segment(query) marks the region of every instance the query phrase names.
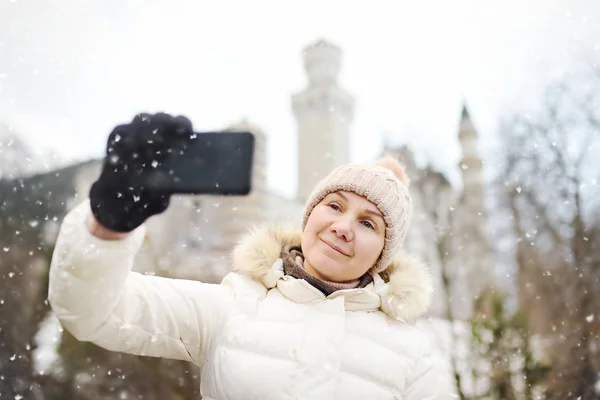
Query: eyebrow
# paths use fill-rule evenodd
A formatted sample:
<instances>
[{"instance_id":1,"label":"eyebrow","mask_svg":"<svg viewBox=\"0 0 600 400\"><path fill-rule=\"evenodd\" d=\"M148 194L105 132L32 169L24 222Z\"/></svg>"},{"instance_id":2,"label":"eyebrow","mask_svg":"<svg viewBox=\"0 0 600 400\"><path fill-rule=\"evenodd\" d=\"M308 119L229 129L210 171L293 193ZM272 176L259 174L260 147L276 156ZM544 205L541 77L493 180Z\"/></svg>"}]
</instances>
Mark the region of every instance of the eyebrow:
<instances>
[{"instance_id":1,"label":"eyebrow","mask_svg":"<svg viewBox=\"0 0 600 400\"><path fill-rule=\"evenodd\" d=\"M365 213L384 219L382 214L378 211L375 211L367 209L366 211L365 209ZM349 201L347 197L343 193L339 192L337 192L333 193L339 196L347 202Z\"/></svg>"},{"instance_id":2,"label":"eyebrow","mask_svg":"<svg viewBox=\"0 0 600 400\"><path fill-rule=\"evenodd\" d=\"M383 215L380 212L371 210L365 210L365 213L370 214L372 215L383 219Z\"/></svg>"}]
</instances>

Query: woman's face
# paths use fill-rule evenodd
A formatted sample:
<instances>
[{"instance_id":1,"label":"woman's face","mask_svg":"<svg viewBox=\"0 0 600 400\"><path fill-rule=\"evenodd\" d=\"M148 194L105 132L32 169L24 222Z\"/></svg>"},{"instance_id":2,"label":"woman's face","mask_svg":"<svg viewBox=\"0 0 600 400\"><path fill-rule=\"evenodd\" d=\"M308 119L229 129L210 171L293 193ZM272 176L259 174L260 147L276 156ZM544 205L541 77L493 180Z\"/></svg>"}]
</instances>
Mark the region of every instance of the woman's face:
<instances>
[{"instance_id":1,"label":"woman's face","mask_svg":"<svg viewBox=\"0 0 600 400\"><path fill-rule=\"evenodd\" d=\"M377 261L382 251L384 244L386 226L382 214L375 205L363 197L351 192L335 192L327 196L315 207L310 215L303 233L301 246L305 257L304 267L307 272L320 279L338 282L344 282L356 279L365 274Z\"/></svg>"}]
</instances>

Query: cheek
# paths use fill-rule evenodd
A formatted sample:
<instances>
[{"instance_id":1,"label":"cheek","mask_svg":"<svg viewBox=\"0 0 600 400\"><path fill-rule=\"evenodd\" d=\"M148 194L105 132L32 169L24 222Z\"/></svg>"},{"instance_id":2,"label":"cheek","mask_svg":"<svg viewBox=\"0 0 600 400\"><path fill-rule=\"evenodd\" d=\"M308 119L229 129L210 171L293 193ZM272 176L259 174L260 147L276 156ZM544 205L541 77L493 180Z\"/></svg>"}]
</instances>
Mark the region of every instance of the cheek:
<instances>
[{"instance_id":1,"label":"cheek","mask_svg":"<svg viewBox=\"0 0 600 400\"><path fill-rule=\"evenodd\" d=\"M326 212L321 205L317 205L313 210L311 214L308 219L306 228L313 230L319 230L319 227L326 223L327 216Z\"/></svg>"},{"instance_id":2,"label":"cheek","mask_svg":"<svg viewBox=\"0 0 600 400\"><path fill-rule=\"evenodd\" d=\"M308 239L314 241L314 237L316 237L327 225L327 219L321 207L317 206L310 215L303 233L303 242L306 235Z\"/></svg>"},{"instance_id":3,"label":"cheek","mask_svg":"<svg viewBox=\"0 0 600 400\"><path fill-rule=\"evenodd\" d=\"M314 247L316 242L317 236L317 232L316 228L313 223L309 220L302 234L301 241L301 246L304 253L310 252Z\"/></svg>"},{"instance_id":4,"label":"cheek","mask_svg":"<svg viewBox=\"0 0 600 400\"><path fill-rule=\"evenodd\" d=\"M373 237L362 241L359 248L361 257L360 257L363 261L374 262L378 259L383 249L384 241L381 237Z\"/></svg>"}]
</instances>

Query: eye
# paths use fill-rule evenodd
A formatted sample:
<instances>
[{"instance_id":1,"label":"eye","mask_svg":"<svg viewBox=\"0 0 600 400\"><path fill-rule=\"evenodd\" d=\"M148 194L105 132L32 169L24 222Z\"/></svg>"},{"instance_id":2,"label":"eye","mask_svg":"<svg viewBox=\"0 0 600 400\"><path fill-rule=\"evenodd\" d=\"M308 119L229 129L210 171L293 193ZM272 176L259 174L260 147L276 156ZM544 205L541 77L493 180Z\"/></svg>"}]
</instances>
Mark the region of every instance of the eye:
<instances>
[{"instance_id":1,"label":"eye","mask_svg":"<svg viewBox=\"0 0 600 400\"><path fill-rule=\"evenodd\" d=\"M373 224L371 222L367 221L362 221L361 224L367 228L373 230L375 230L375 228Z\"/></svg>"},{"instance_id":2,"label":"eye","mask_svg":"<svg viewBox=\"0 0 600 400\"><path fill-rule=\"evenodd\" d=\"M332 203L328 205L330 208L336 211L340 211L341 209L336 203Z\"/></svg>"}]
</instances>

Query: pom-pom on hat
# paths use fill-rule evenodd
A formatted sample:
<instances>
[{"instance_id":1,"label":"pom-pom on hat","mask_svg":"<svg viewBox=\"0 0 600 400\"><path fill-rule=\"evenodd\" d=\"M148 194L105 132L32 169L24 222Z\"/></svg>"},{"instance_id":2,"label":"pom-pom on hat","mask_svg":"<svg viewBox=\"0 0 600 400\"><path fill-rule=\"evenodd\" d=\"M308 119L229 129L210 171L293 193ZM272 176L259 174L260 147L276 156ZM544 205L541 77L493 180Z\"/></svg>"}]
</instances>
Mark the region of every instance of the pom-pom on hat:
<instances>
[{"instance_id":1,"label":"pom-pom on hat","mask_svg":"<svg viewBox=\"0 0 600 400\"><path fill-rule=\"evenodd\" d=\"M381 272L387 268L403 245L412 215L412 202L409 192L410 181L403 166L390 156L378 161L375 165L367 164L346 164L335 169L326 177L317 184L306 204L302 224L302 231L306 226L308 219L314 208L318 204L329 194L340 191L352 192L364 197L375 205L383 215L386 226L384 247L380 256L373 269L374 272Z\"/></svg>"}]
</instances>

